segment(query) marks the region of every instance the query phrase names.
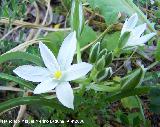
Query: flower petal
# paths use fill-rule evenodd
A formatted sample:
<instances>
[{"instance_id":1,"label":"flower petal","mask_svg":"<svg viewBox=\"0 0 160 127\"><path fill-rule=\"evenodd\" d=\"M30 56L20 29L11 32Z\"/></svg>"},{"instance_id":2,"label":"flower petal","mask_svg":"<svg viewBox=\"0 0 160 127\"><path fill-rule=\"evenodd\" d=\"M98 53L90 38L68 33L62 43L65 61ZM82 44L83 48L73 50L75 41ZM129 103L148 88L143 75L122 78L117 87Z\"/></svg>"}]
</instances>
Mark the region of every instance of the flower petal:
<instances>
[{"instance_id":1,"label":"flower petal","mask_svg":"<svg viewBox=\"0 0 160 127\"><path fill-rule=\"evenodd\" d=\"M129 31L135 27L138 21L138 16L136 12L135 14L133 14L130 18L125 20L125 22L121 31L121 37L125 32Z\"/></svg>"},{"instance_id":2,"label":"flower petal","mask_svg":"<svg viewBox=\"0 0 160 127\"><path fill-rule=\"evenodd\" d=\"M40 41L39 46L41 55L45 65L51 72L53 72L60 69L60 68L57 61L55 57L51 51L46 45L41 42Z\"/></svg>"},{"instance_id":3,"label":"flower petal","mask_svg":"<svg viewBox=\"0 0 160 127\"><path fill-rule=\"evenodd\" d=\"M143 24L138 26L133 29L132 31L135 36L139 38L144 32L146 28L146 23Z\"/></svg>"},{"instance_id":4,"label":"flower petal","mask_svg":"<svg viewBox=\"0 0 160 127\"><path fill-rule=\"evenodd\" d=\"M66 69L71 65L73 58L76 48L76 41L77 43L76 37L76 33L74 32L70 33L64 40L64 42L63 42L59 51L58 57L57 59L59 64L61 68L61 70L65 70Z\"/></svg>"},{"instance_id":5,"label":"flower petal","mask_svg":"<svg viewBox=\"0 0 160 127\"><path fill-rule=\"evenodd\" d=\"M25 65L17 67L15 70L12 71L15 73L20 77L26 80L36 82L41 82L46 79L47 79L50 74L49 70L46 68L35 66L28 65Z\"/></svg>"},{"instance_id":6,"label":"flower petal","mask_svg":"<svg viewBox=\"0 0 160 127\"><path fill-rule=\"evenodd\" d=\"M92 65L84 62L80 62L82 63L74 64L67 69L64 73L63 79L61 80L68 81L74 80L80 78L84 76L92 69Z\"/></svg>"},{"instance_id":7,"label":"flower petal","mask_svg":"<svg viewBox=\"0 0 160 127\"><path fill-rule=\"evenodd\" d=\"M135 43L139 45L142 45L148 41L157 34L155 33L149 33L151 34L147 34L139 38Z\"/></svg>"},{"instance_id":8,"label":"flower petal","mask_svg":"<svg viewBox=\"0 0 160 127\"><path fill-rule=\"evenodd\" d=\"M74 96L73 91L69 83L67 82L63 82L57 86L56 89L56 94L59 101L65 106L69 108L75 109L74 108L73 102L74 100Z\"/></svg>"},{"instance_id":9,"label":"flower petal","mask_svg":"<svg viewBox=\"0 0 160 127\"><path fill-rule=\"evenodd\" d=\"M37 85L33 92L35 94L39 94L48 92L52 90L56 87L58 83L52 79L51 78L49 79L44 81Z\"/></svg>"},{"instance_id":10,"label":"flower petal","mask_svg":"<svg viewBox=\"0 0 160 127\"><path fill-rule=\"evenodd\" d=\"M132 46L142 46L149 40L154 36L157 34L155 33L149 33L151 34L147 34L141 37L136 39L132 38L131 37L127 43L126 43L125 47Z\"/></svg>"}]
</instances>

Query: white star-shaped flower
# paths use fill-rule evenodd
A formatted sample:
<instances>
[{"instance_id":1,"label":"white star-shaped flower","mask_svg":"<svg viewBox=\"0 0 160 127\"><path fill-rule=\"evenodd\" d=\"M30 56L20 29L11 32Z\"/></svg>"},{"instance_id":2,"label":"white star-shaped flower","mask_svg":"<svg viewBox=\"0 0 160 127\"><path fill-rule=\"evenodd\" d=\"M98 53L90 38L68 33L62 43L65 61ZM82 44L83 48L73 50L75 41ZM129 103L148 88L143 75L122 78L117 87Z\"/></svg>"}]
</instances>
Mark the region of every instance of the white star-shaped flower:
<instances>
[{"instance_id":1,"label":"white star-shaped flower","mask_svg":"<svg viewBox=\"0 0 160 127\"><path fill-rule=\"evenodd\" d=\"M14 74L15 73L20 77L26 80L34 82L41 82L36 87L33 93L35 94L39 94L48 92L54 89L55 89L58 100L66 107L74 109L74 105L73 104L74 98L73 91L70 84L69 85L69 81L74 80L75 80L84 76L92 69L92 65L88 63L83 62L76 64L71 65L76 48L76 41L77 43L76 37L76 33L72 31L64 40L64 41L61 46L57 59L55 57L47 46L41 42L39 44L40 53L46 67L41 67L37 66L27 65L20 66L14 70Z\"/></svg>"},{"instance_id":2,"label":"white star-shaped flower","mask_svg":"<svg viewBox=\"0 0 160 127\"><path fill-rule=\"evenodd\" d=\"M146 23L143 24L136 27L136 25L138 21L138 16L136 13L134 14L128 19L126 19L126 20L121 31L121 36L126 32L130 32L130 36L128 40L128 41L124 47L137 46L143 46L145 42L146 43L149 40L154 36L157 34L153 32L154 33L147 34L143 36L142 35L147 28L147 27Z\"/></svg>"},{"instance_id":3,"label":"white star-shaped flower","mask_svg":"<svg viewBox=\"0 0 160 127\"><path fill-rule=\"evenodd\" d=\"M155 3L155 0L150 0L150 3L153 4Z\"/></svg>"}]
</instances>

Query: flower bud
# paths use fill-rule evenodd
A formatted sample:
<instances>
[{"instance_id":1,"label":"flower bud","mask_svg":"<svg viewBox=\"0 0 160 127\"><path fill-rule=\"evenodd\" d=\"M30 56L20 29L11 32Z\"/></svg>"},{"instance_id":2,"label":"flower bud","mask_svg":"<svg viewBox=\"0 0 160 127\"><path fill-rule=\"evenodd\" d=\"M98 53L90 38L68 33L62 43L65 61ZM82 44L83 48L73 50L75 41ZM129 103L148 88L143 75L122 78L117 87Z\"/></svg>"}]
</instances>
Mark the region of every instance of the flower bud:
<instances>
[{"instance_id":1,"label":"flower bud","mask_svg":"<svg viewBox=\"0 0 160 127\"><path fill-rule=\"evenodd\" d=\"M102 49L104 50L101 50L98 56L97 60L99 60L103 55L107 54L107 49Z\"/></svg>"},{"instance_id":2,"label":"flower bud","mask_svg":"<svg viewBox=\"0 0 160 127\"><path fill-rule=\"evenodd\" d=\"M98 73L96 77L97 81L100 82L105 80L106 79L110 78L113 72L112 73L112 68L110 67L108 68L106 68L99 72Z\"/></svg>"},{"instance_id":3,"label":"flower bud","mask_svg":"<svg viewBox=\"0 0 160 127\"><path fill-rule=\"evenodd\" d=\"M111 65L113 58L113 53L111 52L107 54L105 58L106 62L105 64L106 68L110 63Z\"/></svg>"},{"instance_id":4,"label":"flower bud","mask_svg":"<svg viewBox=\"0 0 160 127\"><path fill-rule=\"evenodd\" d=\"M105 55L103 55L97 62L95 67L96 67L97 70L100 71L104 69L106 61L105 63Z\"/></svg>"},{"instance_id":5,"label":"flower bud","mask_svg":"<svg viewBox=\"0 0 160 127\"><path fill-rule=\"evenodd\" d=\"M96 44L92 46L89 57L89 62L91 63L95 63L97 59L100 49L100 42L97 42Z\"/></svg>"}]
</instances>

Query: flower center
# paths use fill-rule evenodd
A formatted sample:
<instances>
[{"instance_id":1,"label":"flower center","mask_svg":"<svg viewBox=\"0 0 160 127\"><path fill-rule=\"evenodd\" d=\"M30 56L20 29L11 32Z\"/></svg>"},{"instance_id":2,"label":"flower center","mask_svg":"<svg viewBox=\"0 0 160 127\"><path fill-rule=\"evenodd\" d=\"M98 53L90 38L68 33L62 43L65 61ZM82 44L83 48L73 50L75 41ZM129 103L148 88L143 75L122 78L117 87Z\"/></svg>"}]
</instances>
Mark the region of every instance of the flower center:
<instances>
[{"instance_id":1,"label":"flower center","mask_svg":"<svg viewBox=\"0 0 160 127\"><path fill-rule=\"evenodd\" d=\"M62 72L58 70L59 71L55 71L54 76L55 79L60 79L62 76Z\"/></svg>"}]
</instances>

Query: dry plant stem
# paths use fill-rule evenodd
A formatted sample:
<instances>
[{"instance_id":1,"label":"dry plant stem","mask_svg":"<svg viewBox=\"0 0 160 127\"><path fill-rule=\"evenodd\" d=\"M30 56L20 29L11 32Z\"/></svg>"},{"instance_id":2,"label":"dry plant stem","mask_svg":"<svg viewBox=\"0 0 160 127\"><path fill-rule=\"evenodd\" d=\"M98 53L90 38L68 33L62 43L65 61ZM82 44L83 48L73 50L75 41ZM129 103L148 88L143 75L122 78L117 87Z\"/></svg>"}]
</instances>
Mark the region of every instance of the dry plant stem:
<instances>
[{"instance_id":1,"label":"dry plant stem","mask_svg":"<svg viewBox=\"0 0 160 127\"><path fill-rule=\"evenodd\" d=\"M53 20L53 10L50 4L50 2L48 7L49 11L49 17L50 17L47 25L51 24Z\"/></svg>"},{"instance_id":2,"label":"dry plant stem","mask_svg":"<svg viewBox=\"0 0 160 127\"><path fill-rule=\"evenodd\" d=\"M94 44L98 42L97 41L103 37L104 35L105 37L105 34L109 32L113 27L115 25L111 25L109 26L108 26L106 30L95 39L97 40L95 40L82 48L81 49L80 51L82 52L87 49Z\"/></svg>"},{"instance_id":3,"label":"dry plant stem","mask_svg":"<svg viewBox=\"0 0 160 127\"><path fill-rule=\"evenodd\" d=\"M43 25L41 26L45 25L45 23L46 23L49 12L50 8L51 8L50 4L50 0L48 0L47 2L46 0L47 6L47 10L43 21L41 25ZM42 30L41 27L36 34L34 38L37 38Z\"/></svg>"},{"instance_id":4,"label":"dry plant stem","mask_svg":"<svg viewBox=\"0 0 160 127\"><path fill-rule=\"evenodd\" d=\"M70 12L69 10L66 16L64 24L64 28L66 28L67 24L67 20L69 16Z\"/></svg>"},{"instance_id":5,"label":"dry plant stem","mask_svg":"<svg viewBox=\"0 0 160 127\"><path fill-rule=\"evenodd\" d=\"M18 26L12 29L1 38L0 41L4 40L7 36L16 30L17 30L22 27L24 26L22 25L23 26ZM26 15L30 12L26 11L28 12L25 12L25 16ZM23 17L22 19L19 21L23 21Z\"/></svg>"},{"instance_id":6,"label":"dry plant stem","mask_svg":"<svg viewBox=\"0 0 160 127\"><path fill-rule=\"evenodd\" d=\"M8 86L0 86L0 92L1 90L4 91L10 91L21 92L25 91L22 89Z\"/></svg>"},{"instance_id":7,"label":"dry plant stem","mask_svg":"<svg viewBox=\"0 0 160 127\"><path fill-rule=\"evenodd\" d=\"M26 109L26 105L22 105L21 104L20 109L18 113L18 117L17 115L16 121L21 121L25 113ZM16 126L20 123L16 122L18 123L15 122L13 126L14 127L18 127Z\"/></svg>"},{"instance_id":8,"label":"dry plant stem","mask_svg":"<svg viewBox=\"0 0 160 127\"><path fill-rule=\"evenodd\" d=\"M24 26L18 26L12 29L1 38L0 41L4 40L5 38L16 30Z\"/></svg>"},{"instance_id":9,"label":"dry plant stem","mask_svg":"<svg viewBox=\"0 0 160 127\"><path fill-rule=\"evenodd\" d=\"M24 49L30 45L40 42L38 41L40 40L34 39L33 40L27 41L21 44L10 50L3 54L1 55L5 55L4 54L18 51L24 51Z\"/></svg>"},{"instance_id":10,"label":"dry plant stem","mask_svg":"<svg viewBox=\"0 0 160 127\"><path fill-rule=\"evenodd\" d=\"M2 112L0 112L0 116L8 111L9 111L18 107L19 106L14 106L16 107L13 107Z\"/></svg>"},{"instance_id":11,"label":"dry plant stem","mask_svg":"<svg viewBox=\"0 0 160 127\"><path fill-rule=\"evenodd\" d=\"M34 24L39 24L40 18L40 12L38 6L36 2L34 2L34 6L36 10L36 19ZM34 29L32 29L29 34L26 40L27 41L31 40L36 32L38 31Z\"/></svg>"},{"instance_id":12,"label":"dry plant stem","mask_svg":"<svg viewBox=\"0 0 160 127\"><path fill-rule=\"evenodd\" d=\"M63 0L60 0L62 5L67 12L69 12L66 6L65 5Z\"/></svg>"},{"instance_id":13,"label":"dry plant stem","mask_svg":"<svg viewBox=\"0 0 160 127\"><path fill-rule=\"evenodd\" d=\"M137 50L137 48L135 48L135 49L131 55L127 60L126 62L130 60ZM124 62L123 65L118 68L113 74L115 74L117 72L121 69L122 69L125 64Z\"/></svg>"},{"instance_id":14,"label":"dry plant stem","mask_svg":"<svg viewBox=\"0 0 160 127\"><path fill-rule=\"evenodd\" d=\"M117 58L113 59L113 61L123 61L128 59L129 58ZM140 57L131 57L130 59L138 59Z\"/></svg>"},{"instance_id":15,"label":"dry plant stem","mask_svg":"<svg viewBox=\"0 0 160 127\"><path fill-rule=\"evenodd\" d=\"M47 31L54 31L52 32L59 31L70 31L71 29L72 28L68 28L62 29L64 28L58 29L56 29L44 26L31 23L18 20L14 20L11 25L22 26L28 28L37 29L41 29ZM7 18L2 18L1 20L0 18L0 23L5 24L10 24L9 19Z\"/></svg>"},{"instance_id":16,"label":"dry plant stem","mask_svg":"<svg viewBox=\"0 0 160 127\"><path fill-rule=\"evenodd\" d=\"M155 66L159 63L159 61L155 61L155 62L151 64L151 65L147 67L147 70L149 70Z\"/></svg>"},{"instance_id":17,"label":"dry plant stem","mask_svg":"<svg viewBox=\"0 0 160 127\"><path fill-rule=\"evenodd\" d=\"M26 105L22 105L21 104L20 109L18 113L18 117L17 115L16 121L21 121L24 115L27 108ZM16 122L18 123L15 122L13 126L14 127L18 127L16 126L20 123ZM23 97L27 96L28 93L26 92L24 92Z\"/></svg>"},{"instance_id":18,"label":"dry plant stem","mask_svg":"<svg viewBox=\"0 0 160 127\"><path fill-rule=\"evenodd\" d=\"M92 13L93 13L97 16L103 19L105 18L101 15L97 13L95 13L91 10L84 6L83 5L84 10L89 12Z\"/></svg>"}]
</instances>

